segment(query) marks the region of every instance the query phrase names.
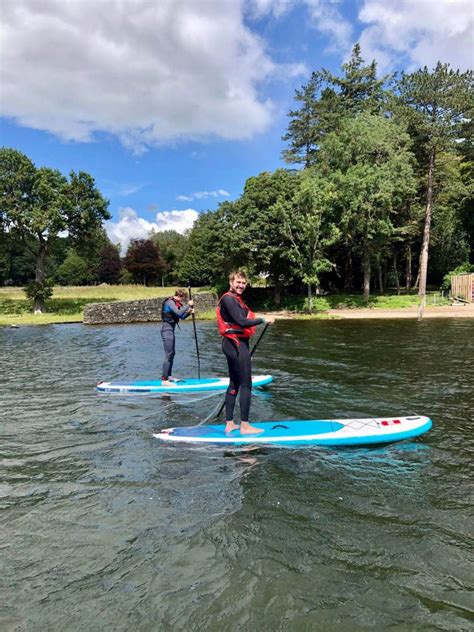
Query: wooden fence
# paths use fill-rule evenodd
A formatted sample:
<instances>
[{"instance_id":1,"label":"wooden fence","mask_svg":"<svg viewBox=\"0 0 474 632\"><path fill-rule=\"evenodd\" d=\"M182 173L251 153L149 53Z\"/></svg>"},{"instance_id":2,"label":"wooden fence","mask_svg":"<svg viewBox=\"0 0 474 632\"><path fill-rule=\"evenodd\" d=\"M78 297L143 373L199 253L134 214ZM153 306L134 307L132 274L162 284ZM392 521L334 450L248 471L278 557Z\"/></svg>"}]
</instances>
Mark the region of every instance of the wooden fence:
<instances>
[{"instance_id":1,"label":"wooden fence","mask_svg":"<svg viewBox=\"0 0 474 632\"><path fill-rule=\"evenodd\" d=\"M451 293L453 298L458 298L470 303L474 302L474 274L469 274L465 274L455 275L451 277Z\"/></svg>"}]
</instances>

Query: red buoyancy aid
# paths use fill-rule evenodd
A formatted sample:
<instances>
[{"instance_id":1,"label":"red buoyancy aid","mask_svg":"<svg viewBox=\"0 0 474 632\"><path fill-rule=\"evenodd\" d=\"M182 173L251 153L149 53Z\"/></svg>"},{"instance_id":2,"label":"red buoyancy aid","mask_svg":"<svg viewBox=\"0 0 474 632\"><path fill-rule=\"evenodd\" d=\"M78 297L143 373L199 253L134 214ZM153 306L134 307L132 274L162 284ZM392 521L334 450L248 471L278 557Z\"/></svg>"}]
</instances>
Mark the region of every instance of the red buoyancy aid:
<instances>
[{"instance_id":1,"label":"red buoyancy aid","mask_svg":"<svg viewBox=\"0 0 474 632\"><path fill-rule=\"evenodd\" d=\"M224 296L229 295L239 302L242 307L246 310L246 318L250 319L254 319L255 315L245 303L242 298L238 295L229 291L224 293L219 300L216 310L218 328L219 334L235 341L238 346L239 344L239 339L247 339L256 333L256 326L246 327L241 327L234 323L225 322L221 314L220 302Z\"/></svg>"}]
</instances>

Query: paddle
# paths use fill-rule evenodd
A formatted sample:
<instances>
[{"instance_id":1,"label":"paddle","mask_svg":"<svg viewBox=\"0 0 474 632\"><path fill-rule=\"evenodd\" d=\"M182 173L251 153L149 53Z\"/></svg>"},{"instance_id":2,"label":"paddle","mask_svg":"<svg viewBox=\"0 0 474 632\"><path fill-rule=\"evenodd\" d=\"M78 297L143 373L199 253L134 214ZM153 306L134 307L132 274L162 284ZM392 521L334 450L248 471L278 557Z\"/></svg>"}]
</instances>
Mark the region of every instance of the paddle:
<instances>
[{"instance_id":1,"label":"paddle","mask_svg":"<svg viewBox=\"0 0 474 632\"><path fill-rule=\"evenodd\" d=\"M270 323L266 323L260 335L252 349L250 355L252 357L258 346ZM218 419L224 408L225 404L225 396L220 408L215 417Z\"/></svg>"},{"instance_id":2,"label":"paddle","mask_svg":"<svg viewBox=\"0 0 474 632\"><path fill-rule=\"evenodd\" d=\"M198 365L198 379L200 379L200 358L198 342L197 333L196 329L195 316L194 311L192 314L192 319L194 334L196 349ZM189 300L192 300L192 295L190 282L188 286L189 296Z\"/></svg>"}]
</instances>

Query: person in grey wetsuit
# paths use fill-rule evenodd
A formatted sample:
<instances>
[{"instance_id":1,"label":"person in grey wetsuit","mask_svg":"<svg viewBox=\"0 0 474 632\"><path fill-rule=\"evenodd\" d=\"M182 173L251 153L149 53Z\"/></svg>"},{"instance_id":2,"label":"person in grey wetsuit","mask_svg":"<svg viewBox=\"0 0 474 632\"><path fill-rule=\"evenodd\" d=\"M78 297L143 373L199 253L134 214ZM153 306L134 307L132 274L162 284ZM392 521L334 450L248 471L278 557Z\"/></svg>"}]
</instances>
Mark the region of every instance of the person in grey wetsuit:
<instances>
[{"instance_id":1,"label":"person in grey wetsuit","mask_svg":"<svg viewBox=\"0 0 474 632\"><path fill-rule=\"evenodd\" d=\"M162 384L168 386L177 380L172 377L172 371L175 354L175 328L179 321L184 319L194 313L193 303L192 299L186 303L188 296L187 290L182 289L177 289L173 297L166 298L163 302L161 315L163 323L161 330L161 337L163 342L164 352L164 357L162 375Z\"/></svg>"}]
</instances>

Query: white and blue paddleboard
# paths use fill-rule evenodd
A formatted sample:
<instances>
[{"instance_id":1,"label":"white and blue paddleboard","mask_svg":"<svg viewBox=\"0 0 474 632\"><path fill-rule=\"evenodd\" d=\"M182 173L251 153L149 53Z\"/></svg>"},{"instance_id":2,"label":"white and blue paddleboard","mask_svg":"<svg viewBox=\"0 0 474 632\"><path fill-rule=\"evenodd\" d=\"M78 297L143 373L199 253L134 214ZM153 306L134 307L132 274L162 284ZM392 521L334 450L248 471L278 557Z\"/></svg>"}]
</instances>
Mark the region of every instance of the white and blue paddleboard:
<instances>
[{"instance_id":1,"label":"white and blue paddleboard","mask_svg":"<svg viewBox=\"0 0 474 632\"><path fill-rule=\"evenodd\" d=\"M411 417L325 420L304 420L252 422L252 426L263 429L261 433L242 436L238 430L225 434L225 425L210 425L168 428L152 436L167 442L194 444L244 445L249 444L277 445L281 446L290 445L353 446L388 443L416 437L428 431L432 425L432 420L425 416L409 416Z\"/></svg>"},{"instance_id":2,"label":"white and blue paddleboard","mask_svg":"<svg viewBox=\"0 0 474 632\"><path fill-rule=\"evenodd\" d=\"M185 379L174 382L169 386L164 386L161 380L150 380L114 382L101 382L97 384L96 388L99 392L112 393L182 393L199 392L222 391L226 390L229 385L229 378L210 378L192 379ZM273 379L271 375L252 376L252 386L257 387L269 384Z\"/></svg>"}]
</instances>

